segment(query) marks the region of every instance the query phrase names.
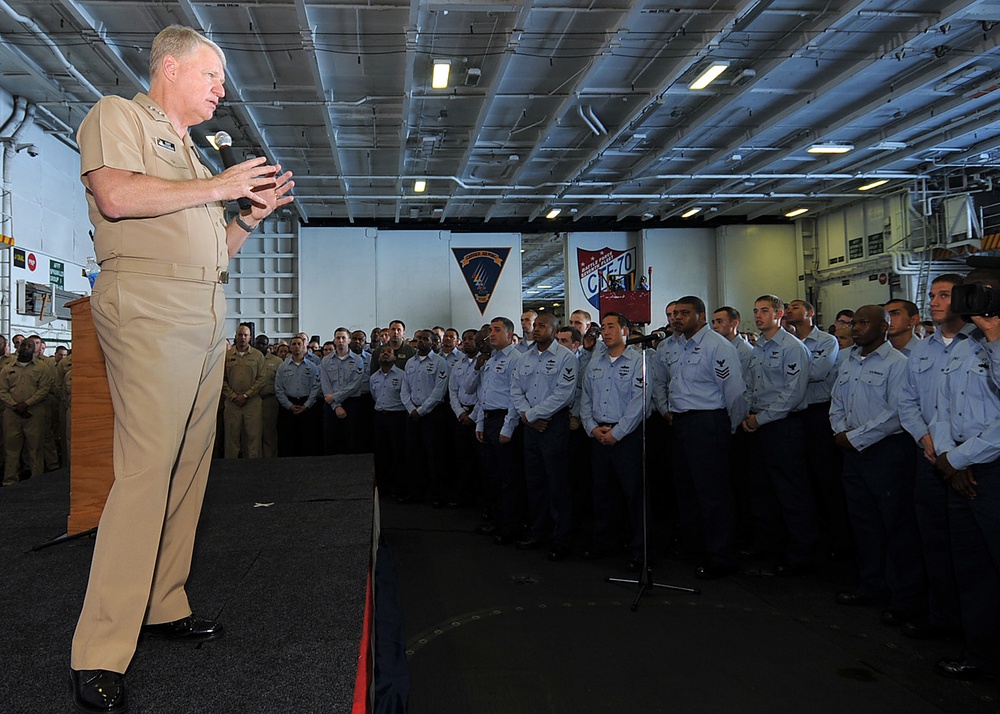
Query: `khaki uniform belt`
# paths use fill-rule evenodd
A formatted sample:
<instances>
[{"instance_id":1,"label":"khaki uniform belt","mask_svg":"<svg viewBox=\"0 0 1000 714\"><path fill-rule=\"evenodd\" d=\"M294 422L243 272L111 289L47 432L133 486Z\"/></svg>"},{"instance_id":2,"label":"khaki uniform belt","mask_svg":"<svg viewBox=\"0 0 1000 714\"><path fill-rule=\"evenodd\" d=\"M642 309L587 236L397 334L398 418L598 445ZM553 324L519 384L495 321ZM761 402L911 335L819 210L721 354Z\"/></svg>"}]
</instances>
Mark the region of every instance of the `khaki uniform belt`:
<instances>
[{"instance_id":1,"label":"khaki uniform belt","mask_svg":"<svg viewBox=\"0 0 1000 714\"><path fill-rule=\"evenodd\" d=\"M140 258L119 257L107 259L101 262L101 270L118 271L172 278L189 281L213 284L218 283L229 283L229 272L215 268L163 262Z\"/></svg>"}]
</instances>

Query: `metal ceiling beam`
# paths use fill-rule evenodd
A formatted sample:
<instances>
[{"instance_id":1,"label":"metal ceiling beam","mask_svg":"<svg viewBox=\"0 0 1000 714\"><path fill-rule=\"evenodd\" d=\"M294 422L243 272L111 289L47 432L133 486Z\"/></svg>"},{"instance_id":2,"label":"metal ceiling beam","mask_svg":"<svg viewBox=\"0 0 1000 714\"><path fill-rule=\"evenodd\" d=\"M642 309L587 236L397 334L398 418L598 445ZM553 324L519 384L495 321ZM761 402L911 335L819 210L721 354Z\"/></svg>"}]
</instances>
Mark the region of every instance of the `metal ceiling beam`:
<instances>
[{"instance_id":1,"label":"metal ceiling beam","mask_svg":"<svg viewBox=\"0 0 1000 714\"><path fill-rule=\"evenodd\" d=\"M421 29L419 25L421 0L411 0L409 7L409 16L406 31L405 52L404 81L401 112L402 119L399 128L399 153L397 163L397 176L396 193L399 198L395 201L395 222L399 223L405 192L402 176L406 173L407 149L407 141L410 127L409 122L410 109L413 98L416 59L420 42Z\"/></svg>"},{"instance_id":2,"label":"metal ceiling beam","mask_svg":"<svg viewBox=\"0 0 1000 714\"><path fill-rule=\"evenodd\" d=\"M271 151L267 138L250 109L237 103L232 106L231 111L240 121L242 127L250 133L251 139L263 153L270 164L280 163ZM177 0L181 12L184 16L189 26L211 39L213 33L206 26L192 0ZM234 67L227 67L227 85L226 94L235 96L238 103L243 101L238 77L239 72L233 72ZM308 212L302 204L296 199L292 205L303 221L308 222ZM258 31L254 30L255 37Z\"/></svg>"},{"instance_id":3,"label":"metal ceiling beam","mask_svg":"<svg viewBox=\"0 0 1000 714\"><path fill-rule=\"evenodd\" d=\"M576 99L576 88L581 87L594 71L604 53L594 53L584 68L574 74L574 90L561 101L558 108L553 112L543 130L538 133L538 139L534 144L532 148L515 171L513 178L515 182L537 156L543 143L562 119ZM620 12L616 14L614 26L622 26L621 17L625 15L631 17L639 12L639 8L643 6L642 0L634 0L630 7L622 8ZM491 219L500 204L494 204L487 212L485 218L487 222ZM617 33L606 33L605 50ZM531 222L537 216L541 209L541 206L532 212ZM560 40L560 46L567 35L563 34ZM611 25L611 18L607 22Z\"/></svg>"},{"instance_id":4,"label":"metal ceiling beam","mask_svg":"<svg viewBox=\"0 0 1000 714\"><path fill-rule=\"evenodd\" d=\"M887 54L903 50L922 37L930 25L954 19L978 0L959 0L943 8L933 23L928 22L931 18L921 18L904 31L912 36L905 41L890 48L881 48L861 60L838 67L838 72L813 91L788 105L762 122L755 130L758 134L770 129L807 107L818 98L852 80L858 73L884 59ZM851 112L846 113L837 121L816 131L812 136L823 136L848 123L847 115L856 118L885 105L885 99L880 97ZM774 164L811 143L811 139L807 141L798 141L789 146L746 163L752 169ZM692 170L695 174L699 169L706 168L720 161L747 142L742 140L738 142L732 142L698 162ZM908 81L907 85L922 86L929 81L926 75ZM964 61L958 60L962 65L970 60L963 52ZM900 88L899 96L906 92Z\"/></svg>"},{"instance_id":5,"label":"metal ceiling beam","mask_svg":"<svg viewBox=\"0 0 1000 714\"><path fill-rule=\"evenodd\" d=\"M533 6L533 0L525 0L512 24L512 28L508 35L503 54L498 63L495 74L496 79L490 83L469 135L469 140L463 155L457 165L457 173L462 176L468 175L469 163L473 153L477 150L478 141L494 103L499 94L499 90L511 61L515 54L518 43L512 36L522 31ZM447 217L452 204L450 200L445 204L442 216L442 222Z\"/></svg>"},{"instance_id":6,"label":"metal ceiling beam","mask_svg":"<svg viewBox=\"0 0 1000 714\"><path fill-rule=\"evenodd\" d=\"M294 0L302 47L308 59L308 69L311 76L318 96L324 101L328 100L327 92L320 68L317 54L315 48L315 37L304 0ZM323 120L329 142L334 167L338 173L342 173L342 161L337 139L337 132L331 112L331 108L327 105L322 112ZM349 222L354 223L352 207L348 200L346 206ZM344 194L348 193L348 187L345 181L341 180L340 184L343 188ZM308 216L304 219L308 222Z\"/></svg>"}]
</instances>

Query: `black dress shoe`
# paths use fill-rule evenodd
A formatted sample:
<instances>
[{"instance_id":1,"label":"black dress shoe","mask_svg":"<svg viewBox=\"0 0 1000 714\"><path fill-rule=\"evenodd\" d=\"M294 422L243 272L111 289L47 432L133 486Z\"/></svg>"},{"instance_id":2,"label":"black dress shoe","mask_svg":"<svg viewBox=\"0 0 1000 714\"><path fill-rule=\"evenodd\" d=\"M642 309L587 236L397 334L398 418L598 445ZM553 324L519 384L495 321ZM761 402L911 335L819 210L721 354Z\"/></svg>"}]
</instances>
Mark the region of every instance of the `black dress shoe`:
<instances>
[{"instance_id":1,"label":"black dress shoe","mask_svg":"<svg viewBox=\"0 0 1000 714\"><path fill-rule=\"evenodd\" d=\"M813 573L816 567L811 563L780 563L775 565L774 570L775 575L781 577L798 577Z\"/></svg>"},{"instance_id":2,"label":"black dress shoe","mask_svg":"<svg viewBox=\"0 0 1000 714\"><path fill-rule=\"evenodd\" d=\"M105 670L71 670L71 684L75 706L78 711L88 713L118 714L127 711L127 702L123 675L118 673Z\"/></svg>"},{"instance_id":3,"label":"black dress shoe","mask_svg":"<svg viewBox=\"0 0 1000 714\"><path fill-rule=\"evenodd\" d=\"M550 547L546 558L550 561L557 562L565 560L569 556L570 550L567 546L563 545L555 544Z\"/></svg>"},{"instance_id":4,"label":"black dress shoe","mask_svg":"<svg viewBox=\"0 0 1000 714\"><path fill-rule=\"evenodd\" d=\"M985 676L992 676L991 672L981 667L970 663L965 660L950 660L942 659L935 664L935 671L940 674L949 678L967 681L972 681Z\"/></svg>"},{"instance_id":5,"label":"black dress shoe","mask_svg":"<svg viewBox=\"0 0 1000 714\"><path fill-rule=\"evenodd\" d=\"M883 624L890 627L897 627L920 618L920 613L912 610L896 607L888 607L881 612L880 619Z\"/></svg>"},{"instance_id":6,"label":"black dress shoe","mask_svg":"<svg viewBox=\"0 0 1000 714\"><path fill-rule=\"evenodd\" d=\"M517 550L534 550L539 548L542 544L539 539L529 536L530 537L521 538L517 540L515 545Z\"/></svg>"},{"instance_id":7,"label":"black dress shoe","mask_svg":"<svg viewBox=\"0 0 1000 714\"><path fill-rule=\"evenodd\" d=\"M943 639L954 633L947 628L931 624L925 619L904 622L900 627L900 632L905 636L915 639L933 640L934 639Z\"/></svg>"},{"instance_id":8,"label":"black dress shoe","mask_svg":"<svg viewBox=\"0 0 1000 714\"><path fill-rule=\"evenodd\" d=\"M493 543L496 545L503 546L508 545L515 542L515 537L511 535L498 534L493 537Z\"/></svg>"},{"instance_id":9,"label":"black dress shoe","mask_svg":"<svg viewBox=\"0 0 1000 714\"><path fill-rule=\"evenodd\" d=\"M475 529L475 533L482 535L489 536L493 536L497 534L498 529L494 524L490 523L485 523L478 525Z\"/></svg>"},{"instance_id":10,"label":"black dress shoe","mask_svg":"<svg viewBox=\"0 0 1000 714\"><path fill-rule=\"evenodd\" d=\"M741 560L756 561L763 561L766 557L766 553L761 549L754 546L749 546L742 548L739 552L739 556Z\"/></svg>"},{"instance_id":11,"label":"black dress shoe","mask_svg":"<svg viewBox=\"0 0 1000 714\"><path fill-rule=\"evenodd\" d=\"M856 552L853 548L845 547L831 547L828 553L828 560L835 562L844 562L852 560L856 556Z\"/></svg>"},{"instance_id":12,"label":"black dress shoe","mask_svg":"<svg viewBox=\"0 0 1000 714\"><path fill-rule=\"evenodd\" d=\"M204 642L220 638L224 633L224 628L220 623L196 617L192 615L172 622L158 624L144 625L141 630L141 634L149 636L160 637L176 641L193 642Z\"/></svg>"},{"instance_id":13,"label":"black dress shoe","mask_svg":"<svg viewBox=\"0 0 1000 714\"><path fill-rule=\"evenodd\" d=\"M733 574L737 571L736 566L720 564L718 563L708 562L697 567L694 572L694 576L699 579L706 580L712 580L722 578Z\"/></svg>"},{"instance_id":14,"label":"black dress shoe","mask_svg":"<svg viewBox=\"0 0 1000 714\"><path fill-rule=\"evenodd\" d=\"M628 560L625 566L625 569L630 572L641 572L643 568L643 560L642 556L635 556Z\"/></svg>"},{"instance_id":15,"label":"black dress shoe","mask_svg":"<svg viewBox=\"0 0 1000 714\"><path fill-rule=\"evenodd\" d=\"M848 606L867 606L875 603L875 599L872 597L857 591L842 591L835 594L835 600L837 604Z\"/></svg>"}]
</instances>

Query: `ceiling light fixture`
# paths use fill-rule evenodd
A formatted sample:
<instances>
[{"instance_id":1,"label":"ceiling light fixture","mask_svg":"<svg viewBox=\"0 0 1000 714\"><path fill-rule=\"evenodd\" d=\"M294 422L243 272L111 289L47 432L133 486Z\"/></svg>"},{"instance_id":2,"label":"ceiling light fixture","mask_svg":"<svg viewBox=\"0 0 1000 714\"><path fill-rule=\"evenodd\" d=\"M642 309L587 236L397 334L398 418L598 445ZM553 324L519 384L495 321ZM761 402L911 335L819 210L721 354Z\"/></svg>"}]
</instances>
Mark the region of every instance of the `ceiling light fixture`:
<instances>
[{"instance_id":1,"label":"ceiling light fixture","mask_svg":"<svg viewBox=\"0 0 1000 714\"><path fill-rule=\"evenodd\" d=\"M431 85L433 89L446 89L448 86L451 64L450 60L445 60L433 59L432 81Z\"/></svg>"},{"instance_id":2,"label":"ceiling light fixture","mask_svg":"<svg viewBox=\"0 0 1000 714\"><path fill-rule=\"evenodd\" d=\"M880 179L872 182L858 188L859 191L867 191L878 187L888 183L889 179Z\"/></svg>"},{"instance_id":3,"label":"ceiling light fixture","mask_svg":"<svg viewBox=\"0 0 1000 714\"><path fill-rule=\"evenodd\" d=\"M553 219L557 217L561 213L561 209L557 208L552 208L546 215L546 219Z\"/></svg>"},{"instance_id":4,"label":"ceiling light fixture","mask_svg":"<svg viewBox=\"0 0 1000 714\"><path fill-rule=\"evenodd\" d=\"M689 90L701 90L705 88L719 77L730 65L729 61L717 60L711 63L689 86Z\"/></svg>"},{"instance_id":5,"label":"ceiling light fixture","mask_svg":"<svg viewBox=\"0 0 1000 714\"><path fill-rule=\"evenodd\" d=\"M423 193L426 189L426 180L416 180L413 185L413 191L416 193Z\"/></svg>"},{"instance_id":6,"label":"ceiling light fixture","mask_svg":"<svg viewBox=\"0 0 1000 714\"><path fill-rule=\"evenodd\" d=\"M702 211L702 209L698 207L694 207L683 213L681 217L685 219L693 216Z\"/></svg>"},{"instance_id":7,"label":"ceiling light fixture","mask_svg":"<svg viewBox=\"0 0 1000 714\"><path fill-rule=\"evenodd\" d=\"M806 208L799 208L785 214L785 217L789 218L793 218L805 213L810 209Z\"/></svg>"},{"instance_id":8,"label":"ceiling light fixture","mask_svg":"<svg viewBox=\"0 0 1000 714\"><path fill-rule=\"evenodd\" d=\"M837 142L824 142L812 145L807 150L808 153L817 154L843 154L851 151L855 148L853 144Z\"/></svg>"},{"instance_id":9,"label":"ceiling light fixture","mask_svg":"<svg viewBox=\"0 0 1000 714\"><path fill-rule=\"evenodd\" d=\"M539 285L535 287L540 290L547 289L551 289L554 287L551 285Z\"/></svg>"}]
</instances>

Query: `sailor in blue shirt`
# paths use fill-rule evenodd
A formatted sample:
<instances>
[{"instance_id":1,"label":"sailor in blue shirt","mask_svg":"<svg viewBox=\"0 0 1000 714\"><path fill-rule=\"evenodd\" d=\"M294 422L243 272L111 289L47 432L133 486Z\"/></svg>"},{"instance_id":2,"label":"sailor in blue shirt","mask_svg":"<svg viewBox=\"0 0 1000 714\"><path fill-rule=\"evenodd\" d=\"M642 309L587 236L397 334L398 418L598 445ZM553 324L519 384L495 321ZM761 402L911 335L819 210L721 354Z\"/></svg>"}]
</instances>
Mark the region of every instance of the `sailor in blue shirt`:
<instances>
[{"instance_id":1,"label":"sailor in blue shirt","mask_svg":"<svg viewBox=\"0 0 1000 714\"><path fill-rule=\"evenodd\" d=\"M576 393L577 371L577 358L572 352L555 341L557 322L553 315L546 313L534 319L532 348L522 354L511 378L511 397L524 429L524 468L529 515L530 536L517 542L519 549L532 549L548 543L548 558L554 562L567 558L572 530L572 500L569 481L569 425L570 409Z\"/></svg>"},{"instance_id":2,"label":"sailor in blue shirt","mask_svg":"<svg viewBox=\"0 0 1000 714\"><path fill-rule=\"evenodd\" d=\"M1000 675L1000 385L993 370L1000 342L1000 317L971 316L976 328L967 339L955 345L947 362L930 431L937 457L936 464L949 483L949 520L953 558L958 585L961 618L966 651L962 658L940 660L935 671L950 677L967 680L987 674ZM979 284L1000 292L1000 271L977 268L966 277L965 284Z\"/></svg>"},{"instance_id":3,"label":"sailor in blue shirt","mask_svg":"<svg viewBox=\"0 0 1000 714\"><path fill-rule=\"evenodd\" d=\"M678 499L678 511L682 526L689 537L700 534L697 550L705 553L705 560L695 569L695 576L702 579L718 578L735 572L738 549L736 533L736 504L730 476L729 451L730 438L746 416L745 385L737 351L730 342L707 326L705 303L694 295L678 298L673 307L671 325L674 334L657 348L665 352L668 401L665 417L672 423L674 432L674 474Z\"/></svg>"},{"instance_id":4,"label":"sailor in blue shirt","mask_svg":"<svg viewBox=\"0 0 1000 714\"><path fill-rule=\"evenodd\" d=\"M381 496L397 498L401 497L398 487L403 481L406 470L405 445L407 412L401 397L404 373L396 364L395 350L388 344L379 349L377 362L379 367L369 378L370 391L375 401L372 426L373 454L376 483Z\"/></svg>"},{"instance_id":5,"label":"sailor in blue shirt","mask_svg":"<svg viewBox=\"0 0 1000 714\"><path fill-rule=\"evenodd\" d=\"M340 327L335 330L334 337L335 352L323 358L320 364L321 386L325 402L323 422L324 453L328 455L334 454L353 453L355 449L355 423L357 415L357 402L347 402L350 398L355 397L360 393L361 385L365 378L365 362L362 357L351 352L349 348L350 332L346 327Z\"/></svg>"},{"instance_id":6,"label":"sailor in blue shirt","mask_svg":"<svg viewBox=\"0 0 1000 714\"><path fill-rule=\"evenodd\" d=\"M907 358L911 355L912 350L919 344L920 340L915 331L920 322L920 315L918 306L911 301L902 299L894 299L885 303L884 306L888 312L890 321L888 336L889 343Z\"/></svg>"},{"instance_id":7,"label":"sailor in blue shirt","mask_svg":"<svg viewBox=\"0 0 1000 714\"><path fill-rule=\"evenodd\" d=\"M479 533L492 536L497 546L513 543L520 523L520 493L523 486L523 447L519 419L511 397L511 378L521 355L513 346L514 324L508 317L497 317L490 322L488 343L491 353L481 352L473 368L467 375L465 385L466 391L477 391L476 438L482 446L482 456L486 509L489 519L475 530Z\"/></svg>"},{"instance_id":8,"label":"sailor in blue shirt","mask_svg":"<svg viewBox=\"0 0 1000 714\"><path fill-rule=\"evenodd\" d=\"M372 429L373 407L374 402L370 390L369 377L372 372L372 364L373 358L371 352L366 348L367 336L363 330L356 330L351 333L349 347L351 352L361 357L364 362L364 373L358 394L349 400L348 411L353 405L356 412L355 429L355 453L368 453L372 451Z\"/></svg>"},{"instance_id":9,"label":"sailor in blue shirt","mask_svg":"<svg viewBox=\"0 0 1000 714\"><path fill-rule=\"evenodd\" d=\"M848 520L842 480L842 452L834 443L829 416L831 391L837 376L840 348L835 336L816 327L814 321L815 307L805 300L791 300L785 313L788 324L794 328L796 337L805 345L811 356L806 397L807 405L802 415L806 441L805 453L807 472L825 517L820 519L826 527L830 547L829 558L839 561L853 559L854 553L853 538Z\"/></svg>"},{"instance_id":10,"label":"sailor in blue shirt","mask_svg":"<svg viewBox=\"0 0 1000 714\"><path fill-rule=\"evenodd\" d=\"M592 529L593 518L591 456L590 452L592 439L584 432L580 418L580 406L582 391L584 369L583 364L583 336L576 324L590 325L590 314L583 311L571 312L571 324L557 330L557 341L572 352L577 358L577 385L573 403L570 408L570 431L569 440L570 456L569 467L575 542L585 540L589 535Z\"/></svg>"},{"instance_id":11,"label":"sailor in blue shirt","mask_svg":"<svg viewBox=\"0 0 1000 714\"><path fill-rule=\"evenodd\" d=\"M754 461L752 496L754 536L758 550L781 550L781 525L771 506L769 488L773 490L781 510L788 541L784 561L775 565L775 574L782 576L797 576L811 571L819 535L815 499L805 468L805 433L802 412L807 404L807 391L811 356L804 344L779 325L785 310L779 297L766 294L757 299L753 309L756 326L761 333L754 349L750 414L743 422L743 428L753 435Z\"/></svg>"},{"instance_id":12,"label":"sailor in blue shirt","mask_svg":"<svg viewBox=\"0 0 1000 714\"><path fill-rule=\"evenodd\" d=\"M450 407L447 396L449 374L447 364L443 358L432 350L433 331L419 329L415 334L417 354L406 362L401 393L401 399L409 415L406 425L406 460L410 468L406 471L406 487L400 486L401 494L398 500L402 502L419 501L429 491L433 507L442 507L445 503L442 470L446 468L445 458L447 433L444 419Z\"/></svg>"},{"instance_id":13,"label":"sailor in blue shirt","mask_svg":"<svg viewBox=\"0 0 1000 714\"><path fill-rule=\"evenodd\" d=\"M445 470L445 485L449 506L454 507L475 502L479 485L479 446L475 436L475 424L476 392L467 392L464 386L469 371L473 370L479 350L477 340L478 330L469 329L462 332L460 349L455 350L460 356L450 368L449 381L449 403L454 417L451 421L451 432L455 467ZM483 330L482 339L486 339L488 332Z\"/></svg>"},{"instance_id":14,"label":"sailor in blue shirt","mask_svg":"<svg viewBox=\"0 0 1000 714\"><path fill-rule=\"evenodd\" d=\"M903 386L899 402L900 423L913 439L915 481L914 498L917 521L921 537L928 588L928 618L905 623L901 628L902 634L918 638L935 637L959 631L961 626L957 584L952 556L948 517L948 485L942 473L934 467L937 455L929 427L935 415L938 393L948 359L953 349L968 337L976 327L951 310L951 293L954 286L962 284L964 278L957 274L944 274L931 282L929 310L937 329L927 338L917 341L907 361L907 378Z\"/></svg>"},{"instance_id":15,"label":"sailor in blue shirt","mask_svg":"<svg viewBox=\"0 0 1000 714\"><path fill-rule=\"evenodd\" d=\"M279 456L312 456L322 452L319 447L321 414L317 407L320 397L320 367L306 358L306 343L299 335L291 339L289 346L289 357L277 368L275 378L275 393L279 406L277 421Z\"/></svg>"},{"instance_id":16,"label":"sailor in blue shirt","mask_svg":"<svg viewBox=\"0 0 1000 714\"><path fill-rule=\"evenodd\" d=\"M730 470L736 504L738 540L741 545L750 545L752 540L751 482L747 474L747 464L751 462L751 436L740 427L729 439L729 450ZM741 313L731 306L722 306L713 313L711 324L712 329L731 343L738 353L745 386L745 401L748 406L752 387L753 346L740 334Z\"/></svg>"},{"instance_id":17,"label":"sailor in blue shirt","mask_svg":"<svg viewBox=\"0 0 1000 714\"><path fill-rule=\"evenodd\" d=\"M650 394L643 395L642 353L625 348L630 322L619 313L609 312L602 318L602 335L606 349L593 355L585 373L581 405L581 420L584 428L594 439L591 452L592 458L594 514L595 519L592 548L584 554L585 559L615 552L620 545L615 505L623 493L628 517L630 559L626 567L634 572L642 569L645 544L644 523L645 503L642 472L642 421L650 403Z\"/></svg>"},{"instance_id":18,"label":"sailor in blue shirt","mask_svg":"<svg viewBox=\"0 0 1000 714\"><path fill-rule=\"evenodd\" d=\"M898 402L906 376L906 359L885 339L890 320L884 307L867 304L854 312L852 328L855 344L842 364L832 393L830 419L836 442L844 453L843 478L849 518L853 528L858 554L859 590L837 593L837 602L845 605L890 604L882 614L883 624L898 626L921 615L925 601L923 567L913 502L914 475L911 461L906 457L912 450L899 422Z\"/></svg>"}]
</instances>

